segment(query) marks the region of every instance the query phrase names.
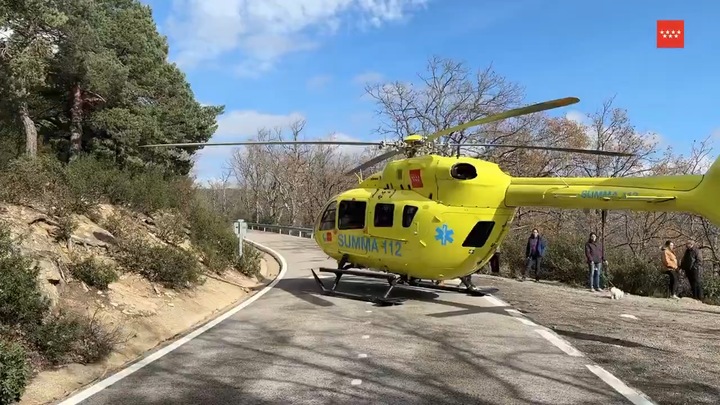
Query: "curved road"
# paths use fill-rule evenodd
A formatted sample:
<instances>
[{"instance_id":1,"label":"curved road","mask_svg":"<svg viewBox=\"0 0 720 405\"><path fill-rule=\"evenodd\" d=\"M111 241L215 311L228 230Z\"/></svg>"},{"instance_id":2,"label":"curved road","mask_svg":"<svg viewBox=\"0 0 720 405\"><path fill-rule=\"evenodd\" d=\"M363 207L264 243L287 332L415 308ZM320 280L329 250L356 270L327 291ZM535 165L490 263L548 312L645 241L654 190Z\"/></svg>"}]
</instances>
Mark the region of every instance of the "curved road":
<instances>
[{"instance_id":1,"label":"curved road","mask_svg":"<svg viewBox=\"0 0 720 405\"><path fill-rule=\"evenodd\" d=\"M288 264L288 271L275 287L247 307L180 347L85 400L82 404L440 404L631 404L589 369L590 361L570 347L563 347L550 332L534 324L493 297L472 297L457 293L397 288L393 293L411 297L403 306L377 307L364 302L320 295L309 269L334 265L310 239L253 231L248 238L273 249L284 257ZM383 291L386 282L358 280L346 275L339 288L345 290Z\"/></svg>"}]
</instances>

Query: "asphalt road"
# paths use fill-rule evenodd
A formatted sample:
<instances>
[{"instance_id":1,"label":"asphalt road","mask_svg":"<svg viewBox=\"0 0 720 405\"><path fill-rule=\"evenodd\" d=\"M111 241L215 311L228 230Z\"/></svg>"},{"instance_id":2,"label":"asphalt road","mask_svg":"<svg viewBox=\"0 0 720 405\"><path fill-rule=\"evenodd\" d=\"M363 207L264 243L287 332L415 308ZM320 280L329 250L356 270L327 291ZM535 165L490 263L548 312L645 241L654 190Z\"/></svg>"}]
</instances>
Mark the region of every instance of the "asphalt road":
<instances>
[{"instance_id":1,"label":"asphalt road","mask_svg":"<svg viewBox=\"0 0 720 405\"><path fill-rule=\"evenodd\" d=\"M585 367L592 363L585 357L572 357L535 331L539 327L523 323L492 298L471 296L450 292L398 289L393 293L413 298L401 306L379 307L360 301L320 295L308 269L334 265L309 239L252 231L247 238L276 250L288 262L288 273L274 288L250 305L183 346L90 397L82 404L435 404L627 404L631 403ZM385 282L359 280L347 275L340 289L383 291Z\"/></svg>"}]
</instances>

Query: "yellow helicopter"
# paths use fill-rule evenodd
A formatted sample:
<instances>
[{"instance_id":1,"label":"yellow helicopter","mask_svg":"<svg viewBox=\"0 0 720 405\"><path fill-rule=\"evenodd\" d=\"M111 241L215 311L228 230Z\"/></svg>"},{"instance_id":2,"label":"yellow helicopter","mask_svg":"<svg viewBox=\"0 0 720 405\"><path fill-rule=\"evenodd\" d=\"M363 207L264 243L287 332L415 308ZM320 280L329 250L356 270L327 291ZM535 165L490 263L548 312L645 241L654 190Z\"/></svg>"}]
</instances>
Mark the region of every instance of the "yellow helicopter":
<instances>
[{"instance_id":1,"label":"yellow helicopter","mask_svg":"<svg viewBox=\"0 0 720 405\"><path fill-rule=\"evenodd\" d=\"M399 304L404 299L389 297L390 292L398 283L428 288L465 292L475 295L485 295L470 282L470 276L489 261L506 236L518 207L548 207L572 209L614 209L644 211L683 211L698 214L720 226L720 207L715 206L720 196L720 164L717 160L705 175L622 178L519 178L509 176L494 163L467 157L447 157L425 153L438 138L469 127L577 103L580 99L568 97L510 110L473 121L426 136L412 135L399 142L276 141L145 145L148 147L169 147L266 144L326 144L391 146L392 150L366 162L346 174L352 174L375 165L398 154L405 154L406 158L390 162L383 169L360 182L356 188L340 193L327 202L314 227L314 239L322 251L339 262L336 269L320 268L319 271L335 273L336 280L329 290L312 269L313 276L324 293L371 301L384 305ZM366 296L338 291L338 283L344 274L386 279L390 285L383 296ZM610 156L633 156L629 154L608 151L515 145L474 144L451 145L539 149ZM420 280L448 280L457 278L463 282L464 288L438 285Z\"/></svg>"}]
</instances>

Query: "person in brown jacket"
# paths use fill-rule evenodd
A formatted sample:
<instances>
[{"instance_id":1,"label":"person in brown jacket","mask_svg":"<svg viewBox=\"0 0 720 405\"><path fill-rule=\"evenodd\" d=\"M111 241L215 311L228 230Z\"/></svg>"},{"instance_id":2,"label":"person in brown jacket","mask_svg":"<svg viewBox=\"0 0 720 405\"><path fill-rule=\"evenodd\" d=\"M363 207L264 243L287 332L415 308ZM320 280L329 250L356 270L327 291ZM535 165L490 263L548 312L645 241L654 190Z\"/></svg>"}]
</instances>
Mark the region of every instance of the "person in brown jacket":
<instances>
[{"instance_id":1,"label":"person in brown jacket","mask_svg":"<svg viewBox=\"0 0 720 405\"><path fill-rule=\"evenodd\" d=\"M662 259L663 269L669 277L669 286L671 297L675 299L680 298L677 296L678 282L678 264L676 256L673 251L674 247L674 243L668 240L662 249Z\"/></svg>"}]
</instances>

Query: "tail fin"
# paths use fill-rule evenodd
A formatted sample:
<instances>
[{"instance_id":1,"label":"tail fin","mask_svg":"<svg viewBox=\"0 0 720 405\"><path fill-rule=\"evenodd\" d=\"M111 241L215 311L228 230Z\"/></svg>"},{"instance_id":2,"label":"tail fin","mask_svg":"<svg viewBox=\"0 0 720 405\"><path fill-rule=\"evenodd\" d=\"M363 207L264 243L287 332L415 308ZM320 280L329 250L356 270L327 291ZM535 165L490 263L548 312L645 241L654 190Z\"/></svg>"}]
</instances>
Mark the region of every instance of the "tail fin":
<instances>
[{"instance_id":1,"label":"tail fin","mask_svg":"<svg viewBox=\"0 0 720 405\"><path fill-rule=\"evenodd\" d=\"M693 190L688 195L688 205L690 211L707 219L717 226L720 226L720 158L719 156L703 176L701 183Z\"/></svg>"}]
</instances>

